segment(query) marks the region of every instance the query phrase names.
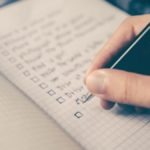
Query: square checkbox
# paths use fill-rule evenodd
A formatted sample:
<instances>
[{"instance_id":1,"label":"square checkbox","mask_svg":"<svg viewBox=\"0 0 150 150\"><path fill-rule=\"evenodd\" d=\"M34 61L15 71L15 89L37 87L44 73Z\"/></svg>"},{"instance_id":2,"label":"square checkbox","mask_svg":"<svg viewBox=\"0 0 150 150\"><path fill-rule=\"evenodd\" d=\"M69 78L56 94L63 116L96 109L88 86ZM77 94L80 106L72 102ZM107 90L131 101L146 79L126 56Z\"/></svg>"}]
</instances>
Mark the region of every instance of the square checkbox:
<instances>
[{"instance_id":1,"label":"square checkbox","mask_svg":"<svg viewBox=\"0 0 150 150\"><path fill-rule=\"evenodd\" d=\"M35 76L30 79L35 83L38 83L40 81L38 77Z\"/></svg>"},{"instance_id":2,"label":"square checkbox","mask_svg":"<svg viewBox=\"0 0 150 150\"><path fill-rule=\"evenodd\" d=\"M40 85L39 83L39 85L41 89L45 89L49 86L45 83L41 83Z\"/></svg>"},{"instance_id":3,"label":"square checkbox","mask_svg":"<svg viewBox=\"0 0 150 150\"><path fill-rule=\"evenodd\" d=\"M48 93L51 97L52 96L56 94L57 93L53 90L49 90Z\"/></svg>"},{"instance_id":4,"label":"square checkbox","mask_svg":"<svg viewBox=\"0 0 150 150\"><path fill-rule=\"evenodd\" d=\"M61 104L65 102L65 99L62 97L60 97L56 99L58 103L59 102Z\"/></svg>"},{"instance_id":5,"label":"square checkbox","mask_svg":"<svg viewBox=\"0 0 150 150\"><path fill-rule=\"evenodd\" d=\"M81 112L77 112L73 115L77 118L79 119L84 116L83 115Z\"/></svg>"},{"instance_id":6,"label":"square checkbox","mask_svg":"<svg viewBox=\"0 0 150 150\"><path fill-rule=\"evenodd\" d=\"M23 73L26 77L30 76L30 72L28 71L24 71Z\"/></svg>"},{"instance_id":7,"label":"square checkbox","mask_svg":"<svg viewBox=\"0 0 150 150\"><path fill-rule=\"evenodd\" d=\"M21 64L17 64L16 67L20 70L24 68L25 67Z\"/></svg>"}]
</instances>

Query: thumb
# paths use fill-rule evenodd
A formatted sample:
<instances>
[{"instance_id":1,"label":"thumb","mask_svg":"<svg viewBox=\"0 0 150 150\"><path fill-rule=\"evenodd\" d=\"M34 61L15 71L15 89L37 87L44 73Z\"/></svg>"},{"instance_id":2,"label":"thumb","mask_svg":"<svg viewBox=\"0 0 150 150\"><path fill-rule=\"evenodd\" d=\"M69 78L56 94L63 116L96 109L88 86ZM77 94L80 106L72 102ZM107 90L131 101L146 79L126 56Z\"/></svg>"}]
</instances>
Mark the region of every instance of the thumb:
<instances>
[{"instance_id":1,"label":"thumb","mask_svg":"<svg viewBox=\"0 0 150 150\"><path fill-rule=\"evenodd\" d=\"M97 95L98 94L103 95L103 98L107 100L111 100L111 101L120 103L134 105L143 107L150 108L150 77L148 76L131 73L124 71L109 69L103 69L95 71L89 75L86 79L86 84L89 90L93 93Z\"/></svg>"}]
</instances>

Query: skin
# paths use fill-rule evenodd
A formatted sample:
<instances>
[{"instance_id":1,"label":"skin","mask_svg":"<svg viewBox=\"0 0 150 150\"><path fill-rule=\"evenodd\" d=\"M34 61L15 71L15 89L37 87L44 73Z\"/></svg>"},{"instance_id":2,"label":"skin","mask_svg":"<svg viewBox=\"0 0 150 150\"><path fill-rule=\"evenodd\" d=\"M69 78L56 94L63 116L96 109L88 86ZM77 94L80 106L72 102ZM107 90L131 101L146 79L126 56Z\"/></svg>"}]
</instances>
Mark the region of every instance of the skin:
<instances>
[{"instance_id":1,"label":"skin","mask_svg":"<svg viewBox=\"0 0 150 150\"><path fill-rule=\"evenodd\" d=\"M138 110L139 107L146 108L150 108L150 76L147 76L118 70L112 69L107 69L103 68L103 67L107 61L125 45L139 34L142 29L150 22L150 15L148 14L149 15L144 15L131 17L127 18L119 27L117 30L110 39L96 56L86 74L85 81L85 83L90 92L97 96L101 98L101 104L105 109L109 109L113 107L116 102L118 103L136 106Z\"/></svg>"}]
</instances>

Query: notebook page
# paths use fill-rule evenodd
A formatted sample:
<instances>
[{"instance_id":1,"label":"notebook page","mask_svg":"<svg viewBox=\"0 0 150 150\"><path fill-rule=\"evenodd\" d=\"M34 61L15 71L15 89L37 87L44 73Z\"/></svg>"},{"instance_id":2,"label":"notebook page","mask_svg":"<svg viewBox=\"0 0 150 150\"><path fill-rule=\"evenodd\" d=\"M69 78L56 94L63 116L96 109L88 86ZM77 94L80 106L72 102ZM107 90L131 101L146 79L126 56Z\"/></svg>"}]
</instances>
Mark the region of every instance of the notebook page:
<instances>
[{"instance_id":1,"label":"notebook page","mask_svg":"<svg viewBox=\"0 0 150 150\"><path fill-rule=\"evenodd\" d=\"M83 84L83 78L86 70L95 54L99 51L103 44L110 36L114 30L126 16L126 15L117 10L103 1L89 0L76 1L66 0L62 0L50 1L47 0L43 1L32 1L20 4L18 6L15 10L15 15L19 13L14 21L1 17L4 21L0 32L3 33L0 38L1 43L0 47L1 71L11 81L18 87L29 97L52 117L56 120L59 125L66 131L79 143L86 149L91 150L97 150L102 149L107 150L120 149L118 150L128 149L128 142L133 149L139 149L142 141L144 141L145 150L149 147L149 142L147 142L150 135L143 137L143 134L146 133L149 128L149 115L139 116L136 114L118 113L117 108L108 112L99 108L99 102L97 98L90 99L90 101L86 101L86 98L89 94ZM16 29L10 29L10 22L12 25L11 27ZM131 143L130 144L130 139L135 142ZM135 141L142 137L142 140ZM8 18L13 18L8 15Z\"/></svg>"},{"instance_id":2,"label":"notebook page","mask_svg":"<svg viewBox=\"0 0 150 150\"><path fill-rule=\"evenodd\" d=\"M46 116L41 110L16 88L0 74L0 149L3 150L59 150L57 149L66 150L80 150L81 148L74 142L55 124L52 119L50 119L47 114Z\"/></svg>"}]
</instances>

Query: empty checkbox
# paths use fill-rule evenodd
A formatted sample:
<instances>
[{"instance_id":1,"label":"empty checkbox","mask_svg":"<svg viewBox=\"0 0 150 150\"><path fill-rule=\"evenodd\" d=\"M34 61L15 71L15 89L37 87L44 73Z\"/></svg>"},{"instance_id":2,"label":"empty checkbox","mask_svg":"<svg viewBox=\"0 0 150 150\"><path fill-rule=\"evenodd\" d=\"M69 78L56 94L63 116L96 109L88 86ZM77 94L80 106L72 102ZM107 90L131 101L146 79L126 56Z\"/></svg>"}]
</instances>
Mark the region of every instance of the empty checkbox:
<instances>
[{"instance_id":1,"label":"empty checkbox","mask_svg":"<svg viewBox=\"0 0 150 150\"><path fill-rule=\"evenodd\" d=\"M56 99L60 104L64 103L65 101L66 100L62 97L60 97Z\"/></svg>"},{"instance_id":2,"label":"empty checkbox","mask_svg":"<svg viewBox=\"0 0 150 150\"><path fill-rule=\"evenodd\" d=\"M55 95L57 93L53 90L49 90L51 91L48 91L48 94L51 96Z\"/></svg>"},{"instance_id":3,"label":"empty checkbox","mask_svg":"<svg viewBox=\"0 0 150 150\"><path fill-rule=\"evenodd\" d=\"M35 83L39 82L40 81L38 77L34 76L36 77L32 77L31 80Z\"/></svg>"},{"instance_id":4,"label":"empty checkbox","mask_svg":"<svg viewBox=\"0 0 150 150\"><path fill-rule=\"evenodd\" d=\"M84 116L83 115L81 112L77 112L73 115L77 118L79 119Z\"/></svg>"},{"instance_id":5,"label":"empty checkbox","mask_svg":"<svg viewBox=\"0 0 150 150\"><path fill-rule=\"evenodd\" d=\"M23 73L26 77L30 76L30 72L28 71L24 71Z\"/></svg>"},{"instance_id":6,"label":"empty checkbox","mask_svg":"<svg viewBox=\"0 0 150 150\"><path fill-rule=\"evenodd\" d=\"M21 64L17 64L16 67L20 70L24 68L25 67Z\"/></svg>"},{"instance_id":7,"label":"empty checkbox","mask_svg":"<svg viewBox=\"0 0 150 150\"><path fill-rule=\"evenodd\" d=\"M40 85L39 83L40 88L45 89L49 86L45 83L41 83Z\"/></svg>"}]
</instances>

